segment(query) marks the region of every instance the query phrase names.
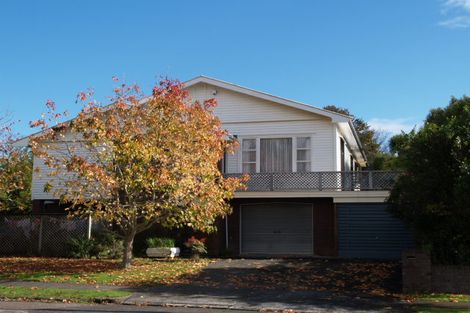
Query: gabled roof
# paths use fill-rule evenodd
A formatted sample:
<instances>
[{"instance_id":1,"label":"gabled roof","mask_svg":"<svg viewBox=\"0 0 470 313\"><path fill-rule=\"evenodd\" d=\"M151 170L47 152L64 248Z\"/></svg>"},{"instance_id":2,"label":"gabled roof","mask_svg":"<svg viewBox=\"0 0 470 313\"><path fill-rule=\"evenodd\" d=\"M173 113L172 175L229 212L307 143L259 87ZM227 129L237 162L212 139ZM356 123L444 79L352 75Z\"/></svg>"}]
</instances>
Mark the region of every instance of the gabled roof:
<instances>
[{"instance_id":1,"label":"gabled roof","mask_svg":"<svg viewBox=\"0 0 470 313\"><path fill-rule=\"evenodd\" d=\"M280 97L227 82L201 75L194 78L184 83L184 87L188 88L197 84L202 83L229 90L269 101L293 108L305 111L329 118L330 118L332 122L337 124L340 131L344 137L352 153L355 155L361 166L365 166L367 162L367 159L361 142L352 122L352 117L350 116L323 109L295 101Z\"/></svg>"},{"instance_id":2,"label":"gabled roof","mask_svg":"<svg viewBox=\"0 0 470 313\"><path fill-rule=\"evenodd\" d=\"M182 84L187 88L202 83L244 94L283 105L329 118L334 123L336 123L346 139L351 149L361 164L361 166L365 166L367 159L357 133L352 123L352 117L342 114L319 108L299 102L276 96L263 92L255 90L224 81L201 75L187 81ZM15 142L15 146L23 146L28 145L28 138L35 134L33 134L22 138Z\"/></svg>"},{"instance_id":3,"label":"gabled roof","mask_svg":"<svg viewBox=\"0 0 470 313\"><path fill-rule=\"evenodd\" d=\"M276 96L263 92L244 87L231 83L201 75L194 78L184 83L184 87L190 87L199 83L204 83L248 95L294 108L330 118L334 122L347 122L351 120L351 117L346 115L315 107L302 103L284 98Z\"/></svg>"}]
</instances>

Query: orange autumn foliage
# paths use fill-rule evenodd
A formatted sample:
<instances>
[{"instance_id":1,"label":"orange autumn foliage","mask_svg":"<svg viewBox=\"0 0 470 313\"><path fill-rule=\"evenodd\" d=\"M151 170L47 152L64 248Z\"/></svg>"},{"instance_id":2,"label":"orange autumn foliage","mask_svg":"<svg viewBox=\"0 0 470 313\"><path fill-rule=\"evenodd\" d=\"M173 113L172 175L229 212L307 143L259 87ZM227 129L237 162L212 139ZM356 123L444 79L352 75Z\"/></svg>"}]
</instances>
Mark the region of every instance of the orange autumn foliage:
<instances>
[{"instance_id":1,"label":"orange autumn foliage","mask_svg":"<svg viewBox=\"0 0 470 313\"><path fill-rule=\"evenodd\" d=\"M43 131L31 139L33 153L44 161L51 170L48 174L51 179L45 187L70 205L69 214L76 216L91 215L96 218L108 221L118 226L124 238L127 254L132 247L132 241L136 233L144 230L156 223L169 227L189 226L207 232L213 231L215 218L228 214L231 209L227 200L233 197L235 190L243 187L243 179L225 178L216 166L226 151L232 151L238 142L230 140L220 121L213 113L216 103L213 98L203 102L193 102L180 82L163 79L154 89L151 96L145 97L136 85L128 86L123 84L115 90L111 105L105 106L89 100L94 94L90 90L79 94L77 101L83 103L83 108L76 118L67 122L57 122L63 115L56 113L54 103L48 102L48 116L32 123L33 126L41 127ZM129 260L124 260L126 267Z\"/></svg>"}]
</instances>

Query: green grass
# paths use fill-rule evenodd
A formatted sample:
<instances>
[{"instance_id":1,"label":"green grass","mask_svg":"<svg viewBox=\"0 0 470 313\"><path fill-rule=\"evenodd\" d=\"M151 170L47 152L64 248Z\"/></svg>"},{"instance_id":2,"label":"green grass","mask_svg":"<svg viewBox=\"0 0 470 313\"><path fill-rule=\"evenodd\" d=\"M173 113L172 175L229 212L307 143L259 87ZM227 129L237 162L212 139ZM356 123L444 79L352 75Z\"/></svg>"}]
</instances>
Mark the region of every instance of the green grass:
<instances>
[{"instance_id":1,"label":"green grass","mask_svg":"<svg viewBox=\"0 0 470 313\"><path fill-rule=\"evenodd\" d=\"M421 301L442 302L455 302L470 303L470 294L424 294L426 295L422 295L418 296L416 300Z\"/></svg>"},{"instance_id":2,"label":"green grass","mask_svg":"<svg viewBox=\"0 0 470 313\"><path fill-rule=\"evenodd\" d=\"M74 289L52 288L27 287L13 286L0 286L0 298L16 299L20 298L23 299L62 300L68 300L86 302L92 302L96 299L105 299L125 297L130 295L129 292L114 290L90 290Z\"/></svg>"},{"instance_id":3,"label":"green grass","mask_svg":"<svg viewBox=\"0 0 470 313\"><path fill-rule=\"evenodd\" d=\"M459 308L444 308L438 307L440 308L434 307L420 307L418 308L414 308L414 312L419 313L470 313L470 310Z\"/></svg>"},{"instance_id":4,"label":"green grass","mask_svg":"<svg viewBox=\"0 0 470 313\"><path fill-rule=\"evenodd\" d=\"M450 308L446 307L437 305L446 305L446 303L458 306L459 303L470 303L470 295L466 294L433 294L426 294L417 296L413 301L427 301L431 303L436 303L436 306L425 305L413 307L414 312L421 313L470 313L470 309L458 308L460 307Z\"/></svg>"}]
</instances>

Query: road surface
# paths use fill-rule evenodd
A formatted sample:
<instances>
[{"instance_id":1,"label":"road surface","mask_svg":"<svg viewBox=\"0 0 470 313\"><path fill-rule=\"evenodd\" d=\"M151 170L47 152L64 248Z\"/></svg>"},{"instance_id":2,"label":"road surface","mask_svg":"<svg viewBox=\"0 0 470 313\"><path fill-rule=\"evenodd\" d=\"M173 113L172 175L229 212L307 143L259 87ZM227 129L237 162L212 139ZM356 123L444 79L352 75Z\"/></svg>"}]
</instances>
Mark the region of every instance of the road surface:
<instances>
[{"instance_id":1,"label":"road surface","mask_svg":"<svg viewBox=\"0 0 470 313\"><path fill-rule=\"evenodd\" d=\"M171 313L195 313L199 312L204 313L253 313L253 311L240 311L236 310L214 309L191 308L177 307L159 307L123 305L89 304L78 304L56 303L28 302L11 302L0 302L0 313L59 313L66 312L79 313L102 312L121 312L125 313L140 312Z\"/></svg>"}]
</instances>

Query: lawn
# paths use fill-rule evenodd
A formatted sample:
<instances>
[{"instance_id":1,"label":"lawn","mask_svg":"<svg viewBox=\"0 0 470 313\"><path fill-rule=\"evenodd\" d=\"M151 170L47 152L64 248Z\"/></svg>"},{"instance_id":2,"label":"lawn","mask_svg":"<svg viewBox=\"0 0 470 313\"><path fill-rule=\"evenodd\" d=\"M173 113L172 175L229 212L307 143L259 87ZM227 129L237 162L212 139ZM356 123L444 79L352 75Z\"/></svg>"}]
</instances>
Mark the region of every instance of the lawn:
<instances>
[{"instance_id":1,"label":"lawn","mask_svg":"<svg viewBox=\"0 0 470 313\"><path fill-rule=\"evenodd\" d=\"M125 297L130 295L130 293L125 291L111 290L89 290L73 289L51 288L25 287L9 286L10 287L0 286L0 299L28 299L51 300L58 300L62 301L67 300L83 302L93 302L97 300Z\"/></svg>"},{"instance_id":2,"label":"lawn","mask_svg":"<svg viewBox=\"0 0 470 313\"><path fill-rule=\"evenodd\" d=\"M424 301L437 302L452 302L456 303L460 302L465 303L470 303L470 294L437 294L431 293L433 294L428 294L417 296L416 300Z\"/></svg>"},{"instance_id":3,"label":"lawn","mask_svg":"<svg viewBox=\"0 0 470 313\"><path fill-rule=\"evenodd\" d=\"M466 309L458 307L458 303L463 303L465 304L470 303L470 295L462 294L438 294L433 293L429 294L425 294L413 297L412 301L420 301L429 302L429 306L425 304L413 307L414 312L421 313L470 313L470 309ZM456 307L445 307L449 305L449 304L456 305ZM431 306L433 302L437 306Z\"/></svg>"},{"instance_id":4,"label":"lawn","mask_svg":"<svg viewBox=\"0 0 470 313\"><path fill-rule=\"evenodd\" d=\"M62 282L84 284L118 285L135 286L139 286L161 284L170 284L176 281L181 276L189 277L198 273L211 262L207 259L202 259L197 262L186 259L164 260L136 259L133 267L126 269L121 269L119 260L94 260L51 258L0 258L0 279L7 280L22 280L44 282Z\"/></svg>"},{"instance_id":5,"label":"lawn","mask_svg":"<svg viewBox=\"0 0 470 313\"><path fill-rule=\"evenodd\" d=\"M459 308L452 308L432 307L422 307L420 308L414 308L414 312L419 313L470 313L470 310Z\"/></svg>"}]
</instances>

